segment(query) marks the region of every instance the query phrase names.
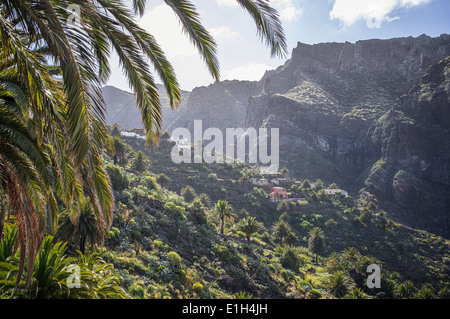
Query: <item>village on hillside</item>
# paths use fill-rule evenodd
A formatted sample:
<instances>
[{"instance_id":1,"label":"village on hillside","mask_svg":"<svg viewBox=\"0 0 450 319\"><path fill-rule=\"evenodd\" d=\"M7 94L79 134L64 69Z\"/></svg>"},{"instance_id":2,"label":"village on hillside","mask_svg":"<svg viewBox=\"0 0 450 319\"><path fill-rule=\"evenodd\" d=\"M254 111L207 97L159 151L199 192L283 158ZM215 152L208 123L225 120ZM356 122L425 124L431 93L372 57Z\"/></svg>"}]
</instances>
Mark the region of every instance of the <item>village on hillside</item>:
<instances>
[{"instance_id":1,"label":"village on hillside","mask_svg":"<svg viewBox=\"0 0 450 319\"><path fill-rule=\"evenodd\" d=\"M278 202L282 201L295 202L305 201L305 198L295 198L291 192L288 192L288 190L292 185L301 186L304 184L304 181L292 180L280 172L279 173L264 176L264 178L251 178L250 183L256 186L258 186L266 190L269 190L270 197L273 202ZM349 196L347 191L337 188L325 188L324 190L325 194L329 196L338 195L342 195L347 198ZM309 183L309 188L313 189L316 187L315 183L311 183L307 182Z\"/></svg>"}]
</instances>

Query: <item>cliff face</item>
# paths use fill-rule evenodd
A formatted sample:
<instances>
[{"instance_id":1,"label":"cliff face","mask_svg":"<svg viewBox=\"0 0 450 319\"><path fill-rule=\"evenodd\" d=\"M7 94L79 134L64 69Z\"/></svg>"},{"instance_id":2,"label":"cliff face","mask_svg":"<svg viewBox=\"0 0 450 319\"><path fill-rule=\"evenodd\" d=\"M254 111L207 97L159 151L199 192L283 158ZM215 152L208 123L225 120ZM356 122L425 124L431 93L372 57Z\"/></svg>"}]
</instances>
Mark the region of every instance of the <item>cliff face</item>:
<instances>
[{"instance_id":1,"label":"cliff face","mask_svg":"<svg viewBox=\"0 0 450 319\"><path fill-rule=\"evenodd\" d=\"M419 37L359 41L355 43L328 43L313 45L300 44L293 50L291 59L277 69L267 72L259 82L224 81L183 93L183 104L179 111L163 114L164 128L170 131L179 127L193 129L194 120L203 120L203 127L230 128L280 128L280 165L289 168L292 176L298 178L321 179L326 183L336 182L355 194L362 190L360 196L389 203L409 214L404 218L450 237L445 217L450 210L450 198L448 190L450 183L450 154L448 92L448 59L442 62L450 53L450 34L434 38L423 35ZM123 121L123 127L136 127L135 120L141 117L123 106L120 112L108 114L119 124L118 117ZM112 95L104 97L118 103L119 99ZM128 100L122 105L136 105Z\"/></svg>"},{"instance_id":2,"label":"cliff face","mask_svg":"<svg viewBox=\"0 0 450 319\"><path fill-rule=\"evenodd\" d=\"M447 189L449 166L448 157L450 153L447 123L450 111L446 105L448 96L445 90L447 72L440 61L450 54L450 35L443 35L437 38L426 37L360 41L355 43L331 43L315 45L299 44L286 64L274 71L268 72L261 81L263 92L258 96L250 98L247 109L246 127L280 127L280 156L282 165L288 167L297 178L320 178L326 182L336 181L342 186L356 192L363 188L363 195L382 202L388 201L410 215L402 218L449 237L446 217L450 208L450 197ZM418 91L409 91L414 85Z\"/></svg>"},{"instance_id":3,"label":"cliff face","mask_svg":"<svg viewBox=\"0 0 450 319\"><path fill-rule=\"evenodd\" d=\"M134 94L121 90L111 86L107 86L103 88L103 97L104 97L107 109L106 120L108 124L112 125L117 123L123 129L127 130L135 128L143 128L142 119L140 112L136 104ZM158 86L162 108L162 117L163 121L162 126L163 130L166 130L169 124L186 111L186 103L191 92L183 91L181 93L181 102L180 107L176 110L171 110L169 100L163 86L159 85Z\"/></svg>"},{"instance_id":4,"label":"cliff face","mask_svg":"<svg viewBox=\"0 0 450 319\"><path fill-rule=\"evenodd\" d=\"M168 126L168 131L170 132L177 128L186 128L193 131L194 120L203 120L203 128L218 128L224 130L227 128L243 128L245 123L246 106L250 96L257 95L261 92L258 82L246 81L225 81L221 82L217 82L206 87L202 87L196 88L191 92L186 104L186 112L175 119Z\"/></svg>"},{"instance_id":5,"label":"cliff face","mask_svg":"<svg viewBox=\"0 0 450 319\"><path fill-rule=\"evenodd\" d=\"M383 117L378 121L373 137L374 143L381 146L382 155L380 165L376 167L366 181L367 190L380 196L393 200L408 212L408 219L435 230L444 235L450 235L450 110L450 56L428 69L421 82L399 100L396 105ZM375 178L382 174L384 178Z\"/></svg>"}]
</instances>

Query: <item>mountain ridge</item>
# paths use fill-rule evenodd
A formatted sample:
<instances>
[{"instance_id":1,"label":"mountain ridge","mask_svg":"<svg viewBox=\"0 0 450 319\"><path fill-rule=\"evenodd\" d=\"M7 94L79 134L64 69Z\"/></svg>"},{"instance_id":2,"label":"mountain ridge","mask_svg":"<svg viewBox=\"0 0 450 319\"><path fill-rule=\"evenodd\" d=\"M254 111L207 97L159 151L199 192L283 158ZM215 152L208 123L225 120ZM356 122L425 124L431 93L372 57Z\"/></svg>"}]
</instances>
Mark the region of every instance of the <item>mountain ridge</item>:
<instances>
[{"instance_id":1,"label":"mountain ridge","mask_svg":"<svg viewBox=\"0 0 450 319\"><path fill-rule=\"evenodd\" d=\"M396 106L399 100L415 86L420 85L428 69L450 55L450 35L444 34L434 38L427 36L399 38L384 40L375 39L358 41L354 43L324 43L311 45L300 43L293 49L291 58L275 70L267 71L260 81L223 81L195 89L186 96L183 105L173 117L166 117L164 126L169 132L178 127L187 128L192 131L194 120L203 120L203 127L232 128L280 128L280 163L289 169L292 175L299 179L310 178L319 178L326 182L336 182L355 194L361 193L362 200L373 200L382 206L385 201L394 205L393 211L404 208L394 195L393 177L381 174L378 178L389 180L389 185L384 184L384 195L377 191L377 187L367 187L381 184L372 182L382 171L378 170L385 151L382 140L374 134L380 131L380 119L385 119ZM398 186L415 179L399 175L395 180ZM441 212L450 207L449 203L440 207ZM432 222L427 229L435 230ZM437 226L441 235L443 230Z\"/></svg>"}]
</instances>

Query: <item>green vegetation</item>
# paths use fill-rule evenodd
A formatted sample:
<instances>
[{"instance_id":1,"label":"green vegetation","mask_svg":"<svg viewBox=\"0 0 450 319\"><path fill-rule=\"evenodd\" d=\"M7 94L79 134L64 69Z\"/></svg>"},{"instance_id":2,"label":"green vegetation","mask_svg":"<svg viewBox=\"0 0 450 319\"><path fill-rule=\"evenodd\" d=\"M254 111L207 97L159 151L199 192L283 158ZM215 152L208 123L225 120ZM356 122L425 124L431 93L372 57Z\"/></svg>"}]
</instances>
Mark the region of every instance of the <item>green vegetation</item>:
<instances>
[{"instance_id":1,"label":"green vegetation","mask_svg":"<svg viewBox=\"0 0 450 319\"><path fill-rule=\"evenodd\" d=\"M450 243L441 237L408 228L393 221L372 202L355 202L352 197L326 194L322 181L286 185L303 200L277 203L271 201L268 187L255 187L249 182L252 177L262 178L256 167L238 163L176 165L169 159L172 146L167 132L161 135L161 106L147 58L163 82L172 108L180 103L180 91L172 68L152 36L137 26L132 10L123 8L121 1L83 1L81 27L66 23L69 11L63 9L67 2L53 1L37 6L30 1L4 1L0 7L1 56L3 61L0 81L0 298L237 298L338 298L355 299L378 298L449 298ZM113 48L117 54L138 102L150 147L141 139L121 137L118 125L106 128L103 101L100 92L110 73L109 58ZM165 1L180 19L184 30L204 59L212 76L219 80L219 73L215 42L200 22L194 6L188 1L169 1ZM282 55L287 51L278 15L266 4L259 1L238 1L255 21L260 35L267 41L273 55ZM367 267L375 263L383 269L380 289L369 289L365 283ZM143 15L146 1L135 1L132 6L136 14ZM356 107L348 117L363 117ZM284 167L280 173L287 178L289 170Z\"/></svg>"},{"instance_id":2,"label":"green vegetation","mask_svg":"<svg viewBox=\"0 0 450 319\"><path fill-rule=\"evenodd\" d=\"M26 271L25 289L31 289L38 279L32 274L46 235L58 231L58 213L65 211L62 221L71 234L61 233L61 238L80 240L80 249L85 250L86 237L94 244L104 240L112 224L115 199L112 186L117 193L127 186L129 175L122 179L118 168L110 166L107 174L102 152L112 155L114 165L124 164L127 149L120 139L120 127L111 127L112 141L106 125L105 104L101 92L111 73L110 58L114 51L117 55L125 75L135 95L145 129L147 142L157 145L161 135L161 102L151 69L154 69L164 85L171 107L176 108L180 103L180 88L173 68L153 36L137 25L137 17L144 14L147 1L133 0L130 9L124 1L46 1L38 5L33 1L7 1L0 5L1 60L0 87L0 240L6 231L5 222L18 225L15 250L19 252L18 266L15 271L16 291ZM216 42L201 23L195 7L190 1L169 1L164 1L178 17L187 36L198 50L213 78L218 81L220 76ZM238 0L256 24L260 36L271 50L271 56L284 56L287 52L284 34L277 12L265 3ZM138 174L145 174L150 166L144 154L138 151L132 162L132 167ZM148 186L139 185L133 194L145 194ZM80 10L79 16L73 17L70 5L77 5ZM29 295L51 297L53 292L38 293ZM92 231L95 223L96 238L84 233ZM109 296L98 292L88 296ZM11 278L11 270L6 277Z\"/></svg>"}]
</instances>

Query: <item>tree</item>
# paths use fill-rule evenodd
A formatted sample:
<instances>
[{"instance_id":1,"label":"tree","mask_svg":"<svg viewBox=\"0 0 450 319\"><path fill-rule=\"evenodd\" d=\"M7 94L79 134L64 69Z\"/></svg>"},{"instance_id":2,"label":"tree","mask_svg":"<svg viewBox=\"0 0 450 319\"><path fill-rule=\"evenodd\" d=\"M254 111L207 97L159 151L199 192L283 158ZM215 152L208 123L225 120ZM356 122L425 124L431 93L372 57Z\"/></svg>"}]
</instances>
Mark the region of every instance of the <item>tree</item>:
<instances>
[{"instance_id":1,"label":"tree","mask_svg":"<svg viewBox=\"0 0 450 319\"><path fill-rule=\"evenodd\" d=\"M320 189L317 193L317 197L319 201L324 202L328 200L328 199L327 195L323 189Z\"/></svg>"},{"instance_id":2,"label":"tree","mask_svg":"<svg viewBox=\"0 0 450 319\"><path fill-rule=\"evenodd\" d=\"M311 230L309 234L308 247L311 252L315 254L315 259L316 265L318 260L318 255L323 253L325 249L325 236L323 232L319 227L316 227Z\"/></svg>"},{"instance_id":3,"label":"tree","mask_svg":"<svg viewBox=\"0 0 450 319\"><path fill-rule=\"evenodd\" d=\"M338 271L333 274L332 274L327 283L328 288L333 295L337 298L343 298L349 291L351 287L350 279L342 272Z\"/></svg>"},{"instance_id":4,"label":"tree","mask_svg":"<svg viewBox=\"0 0 450 319\"><path fill-rule=\"evenodd\" d=\"M290 226L286 220L280 218L274 225L272 229L272 235L274 239L278 241L283 245L288 243L292 243L295 236L292 231Z\"/></svg>"},{"instance_id":5,"label":"tree","mask_svg":"<svg viewBox=\"0 0 450 319\"><path fill-rule=\"evenodd\" d=\"M315 184L315 188L318 192L318 190L322 190L324 187L324 185L321 179L319 179L313 184Z\"/></svg>"},{"instance_id":6,"label":"tree","mask_svg":"<svg viewBox=\"0 0 450 319\"><path fill-rule=\"evenodd\" d=\"M289 170L285 167L283 167L280 171L281 174L285 177L287 177L289 174Z\"/></svg>"},{"instance_id":7,"label":"tree","mask_svg":"<svg viewBox=\"0 0 450 319\"><path fill-rule=\"evenodd\" d=\"M135 159L132 164L132 168L137 171L137 172L142 173L146 171L148 166L148 159L144 154L142 151L138 151L138 152Z\"/></svg>"},{"instance_id":8,"label":"tree","mask_svg":"<svg viewBox=\"0 0 450 319\"><path fill-rule=\"evenodd\" d=\"M170 179L171 178L167 177L163 172L156 177L156 182L161 186L165 188L169 188L168 187L170 183Z\"/></svg>"},{"instance_id":9,"label":"tree","mask_svg":"<svg viewBox=\"0 0 450 319\"><path fill-rule=\"evenodd\" d=\"M119 191L122 189L123 181L123 176L120 167L113 165L110 164L106 166L106 170L111 182L113 189Z\"/></svg>"},{"instance_id":10,"label":"tree","mask_svg":"<svg viewBox=\"0 0 450 319\"><path fill-rule=\"evenodd\" d=\"M168 141L170 138L171 137L169 132L168 131L164 131L161 135L160 139L163 141Z\"/></svg>"},{"instance_id":11,"label":"tree","mask_svg":"<svg viewBox=\"0 0 450 319\"><path fill-rule=\"evenodd\" d=\"M17 245L21 248L17 280L17 285L24 271L26 258L28 270L33 268L35 258L44 237L44 233L48 222L52 231L56 231L56 226L58 211L55 196L57 189L54 188L55 177L64 175L64 171L59 170L58 156L52 157L52 150L56 152L62 149L51 148L39 138L40 132L37 127L40 123L38 115L28 109L28 101L34 99L37 104L42 100L32 95L27 94L27 85L32 85L32 79L27 83L21 78L17 64L8 57L3 45L0 49L0 58L3 62L0 74L0 204L0 239L2 235L6 215L13 215L19 226L17 235L18 239ZM57 194L64 200L67 193L63 192L66 182L61 184ZM31 272L28 272L26 286L31 282ZM57 136L62 136L61 131L54 131ZM64 155L60 158L64 161L68 159ZM45 77L40 81L46 81ZM42 93L41 98L46 95Z\"/></svg>"},{"instance_id":12,"label":"tree","mask_svg":"<svg viewBox=\"0 0 450 319\"><path fill-rule=\"evenodd\" d=\"M311 187L311 185L308 179L305 179L302 183L301 188L304 189L310 189Z\"/></svg>"},{"instance_id":13,"label":"tree","mask_svg":"<svg viewBox=\"0 0 450 319\"><path fill-rule=\"evenodd\" d=\"M121 135L121 131L120 126L116 123L112 125L111 130L111 136L116 137L120 137Z\"/></svg>"},{"instance_id":14,"label":"tree","mask_svg":"<svg viewBox=\"0 0 450 319\"><path fill-rule=\"evenodd\" d=\"M276 208L277 212L281 214L291 211L289 210L291 209L288 202L284 201L283 201L279 203Z\"/></svg>"},{"instance_id":15,"label":"tree","mask_svg":"<svg viewBox=\"0 0 450 319\"><path fill-rule=\"evenodd\" d=\"M344 296L344 299L369 299L369 296L366 294L359 288L354 287L354 288L351 289L349 293Z\"/></svg>"},{"instance_id":16,"label":"tree","mask_svg":"<svg viewBox=\"0 0 450 319\"><path fill-rule=\"evenodd\" d=\"M339 189L339 187L336 183L333 183L327 187L330 189Z\"/></svg>"},{"instance_id":17,"label":"tree","mask_svg":"<svg viewBox=\"0 0 450 319\"><path fill-rule=\"evenodd\" d=\"M180 194L184 198L186 202L192 202L196 196L195 190L189 185L186 185L181 189Z\"/></svg>"},{"instance_id":18,"label":"tree","mask_svg":"<svg viewBox=\"0 0 450 319\"><path fill-rule=\"evenodd\" d=\"M78 244L80 252L84 255L88 240L92 245L101 243L103 239L103 230L99 229L99 224L98 224L89 198L84 198L79 203L80 207L73 207L69 208L61 214L60 222L56 236L58 238L65 241L74 241Z\"/></svg>"},{"instance_id":19,"label":"tree","mask_svg":"<svg viewBox=\"0 0 450 319\"><path fill-rule=\"evenodd\" d=\"M149 143L157 144L161 131L161 104L156 83L151 72L152 67L162 81L171 107L176 109L180 102L180 88L173 68L153 36L138 26L134 15L143 16L147 0L132 0L132 10L122 0L73 0L69 2L60 0L25 1L5 0L0 4L0 15L1 59L15 69L4 74L21 82L25 95L17 95L16 85L11 96L18 102L20 113L28 118L15 117L14 130L8 130L8 137L3 139L0 178L3 182L1 192L7 196L21 226L19 230L19 244L22 248L19 274L23 273L25 257L28 253L28 267L32 268L38 250L44 237L45 221L50 220L53 229L57 223L57 213L53 189L66 206L70 206L86 193L92 200L98 224L111 225L114 199L108 178L101 157L102 150L112 148L106 124L105 103L102 94L102 86L108 82L111 73L110 58L113 51L117 54L124 73L135 95ZM195 7L189 0L164 0L179 19L184 32L198 50L214 79L219 80L220 76L216 42L202 25ZM283 31L277 12L264 1L248 0L236 0L255 21L258 33L271 49L271 55L286 56L287 48ZM57 181L49 181L46 170L50 167L57 171L53 175ZM75 17L68 5L77 5L81 14ZM13 127L10 115L1 118L10 122L8 127ZM24 220L27 209L30 217L29 221ZM13 136L14 131L22 134Z\"/></svg>"},{"instance_id":20,"label":"tree","mask_svg":"<svg viewBox=\"0 0 450 319\"><path fill-rule=\"evenodd\" d=\"M123 163L126 153L126 146L122 139L118 137L114 137L113 140L113 149L114 147L113 157L114 165L116 165L120 162L121 163Z\"/></svg>"},{"instance_id":21,"label":"tree","mask_svg":"<svg viewBox=\"0 0 450 319\"><path fill-rule=\"evenodd\" d=\"M289 246L289 247L285 248L281 257L280 258L280 263L281 263L283 267L290 269L297 272L302 262L302 260L300 256L299 257L299 252L297 248Z\"/></svg>"},{"instance_id":22,"label":"tree","mask_svg":"<svg viewBox=\"0 0 450 319\"><path fill-rule=\"evenodd\" d=\"M330 219L325 222L325 227L331 231L332 231L336 228L337 224L337 223L334 219Z\"/></svg>"},{"instance_id":23,"label":"tree","mask_svg":"<svg viewBox=\"0 0 450 319\"><path fill-rule=\"evenodd\" d=\"M247 216L240 221L238 225L238 229L244 233L246 235L247 241L251 240L252 233L253 234L263 228L263 224L257 221L255 217Z\"/></svg>"},{"instance_id":24,"label":"tree","mask_svg":"<svg viewBox=\"0 0 450 319\"><path fill-rule=\"evenodd\" d=\"M211 201L209 196L205 193L200 194L197 198L200 200L200 201L204 207L209 208L210 206L210 201Z\"/></svg>"},{"instance_id":25,"label":"tree","mask_svg":"<svg viewBox=\"0 0 450 319\"><path fill-rule=\"evenodd\" d=\"M222 236L224 233L224 224L226 219L230 219L234 216L233 212L233 208L227 201L223 200L218 200L218 201L215 205L214 209L213 214L220 219L221 223L221 231L220 229Z\"/></svg>"}]
</instances>

